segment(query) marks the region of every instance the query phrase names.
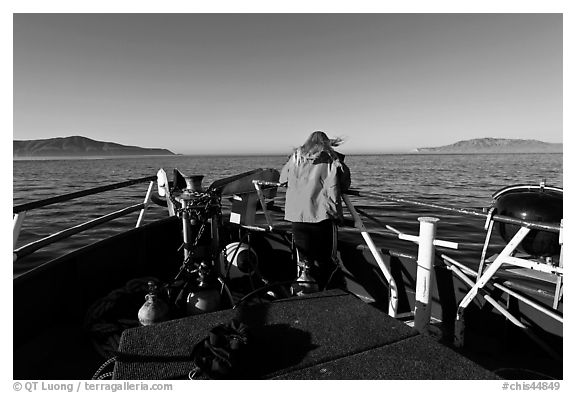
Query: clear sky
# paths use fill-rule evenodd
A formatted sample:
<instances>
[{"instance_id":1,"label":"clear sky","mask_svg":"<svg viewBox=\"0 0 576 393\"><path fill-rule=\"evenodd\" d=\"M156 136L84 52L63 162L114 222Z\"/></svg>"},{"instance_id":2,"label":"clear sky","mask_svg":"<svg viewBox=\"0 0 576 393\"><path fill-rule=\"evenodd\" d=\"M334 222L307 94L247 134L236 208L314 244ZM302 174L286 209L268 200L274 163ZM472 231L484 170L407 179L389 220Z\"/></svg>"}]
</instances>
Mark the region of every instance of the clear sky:
<instances>
[{"instance_id":1,"label":"clear sky","mask_svg":"<svg viewBox=\"0 0 576 393\"><path fill-rule=\"evenodd\" d=\"M343 153L404 152L419 147L439 146L467 139L487 137L533 139L549 142L562 142L562 14L15 14L13 20L13 89L14 99L13 138L19 140L81 135L98 140L138 146L166 148L180 154L269 154L285 153L300 144L314 129L345 138Z\"/></svg>"}]
</instances>

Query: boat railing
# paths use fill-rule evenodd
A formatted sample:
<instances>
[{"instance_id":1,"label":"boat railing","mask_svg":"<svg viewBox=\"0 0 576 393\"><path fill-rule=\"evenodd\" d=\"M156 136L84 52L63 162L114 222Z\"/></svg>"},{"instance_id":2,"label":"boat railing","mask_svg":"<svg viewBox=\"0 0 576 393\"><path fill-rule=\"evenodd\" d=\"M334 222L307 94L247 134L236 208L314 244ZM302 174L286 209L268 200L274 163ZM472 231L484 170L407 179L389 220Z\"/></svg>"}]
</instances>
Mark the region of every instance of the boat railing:
<instances>
[{"instance_id":1,"label":"boat railing","mask_svg":"<svg viewBox=\"0 0 576 393\"><path fill-rule=\"evenodd\" d=\"M512 217L495 214L491 212L478 211L469 209L445 206L424 202L408 200L381 193L360 191L356 190L351 190L350 195L352 195L382 199L394 202L427 208L446 211L463 215L473 216L486 219L490 219L494 221L522 226L532 229L542 230L550 232L561 232L561 226L556 223L548 223L517 219Z\"/></svg>"},{"instance_id":2,"label":"boat railing","mask_svg":"<svg viewBox=\"0 0 576 393\"><path fill-rule=\"evenodd\" d=\"M454 339L457 347L463 346L464 338L464 311L474 297L481 296L505 317L515 325L526 331L529 337L553 357L558 357L558 354L506 308L483 290L489 281L495 287L558 322L563 323L563 316L558 310L563 288L563 224L535 222L494 214L494 209L490 209L487 213L471 210L444 206L423 202L413 201L379 193L352 190L343 195L343 199L354 221L354 225L361 233L369 249L389 284L389 315L396 318L407 316L398 312L398 290L394 279L389 269L384 263L382 253L374 244L358 212L350 199L350 195L380 199L416 206L485 218L486 228L490 228L495 221L519 226L518 233L510 241L494 261L484 270L484 262L485 250L483 251L479 271L475 272L463 264L443 254L441 257L446 266L461 280L471 288L458 305ZM399 239L418 244L418 251L414 311L409 313L414 319L414 328L424 334L428 333L431 316L431 280L437 246L454 249L458 249L457 243L436 239L436 227L439 219L434 217L419 217L420 229L418 236L405 234L386 224L386 229L396 234ZM504 264L513 265L556 276L556 287L552 309L544 306L494 280L494 275ZM513 253L520 243L533 229L559 233L560 257L558 266L533 260L514 257ZM282 186L280 183L253 181L259 195L261 186ZM267 224L272 225L266 214ZM476 277L474 282L469 276Z\"/></svg>"},{"instance_id":3,"label":"boat railing","mask_svg":"<svg viewBox=\"0 0 576 393\"><path fill-rule=\"evenodd\" d=\"M352 216L355 228L359 231L377 263L389 286L389 298L388 314L398 319L407 316L398 313L398 288L389 268L385 264L382 252L374 243L359 214L349 196L369 197L416 206L485 218L487 224L496 221L520 226L517 234L484 272L482 262L478 273L449 257L442 255L443 260L447 267L471 288L458 306L455 334L456 346L463 344L463 317L465 309L472 299L479 295L483 297L513 323L522 328L528 328L483 290L489 281L497 288L562 323L564 319L558 309L558 303L562 297L563 281L563 225L554 223L532 222L494 214L494 210L483 212L408 200L381 193L351 190L343 195L343 200ZM15 248L27 211L142 183L150 182L144 201L29 243L13 251L13 260L16 261L50 244L88 229L131 213L140 210L136 228L141 225L149 203L156 176L149 176L67 194L55 197L14 206L13 211L13 246ZM414 317L414 327L423 333L427 331L430 320L430 290L436 246L458 249L457 243L436 239L436 228L438 219L433 217L420 217L420 232L418 236L404 234L390 226L385 228L396 234L400 240L410 241L418 245L415 310L407 314ZM493 281L494 273L505 264L511 264L557 276L553 310L542 306L507 287ZM511 256L515 249L531 230L542 230L552 232L558 232L561 246L559 266L537 261L529 261ZM263 187L281 187L285 184L260 180L252 180L263 210L268 226L265 230L273 230L272 218L267 210L263 191ZM475 276L476 281L471 280L469 276ZM545 343L537 342L542 346L546 348Z\"/></svg>"},{"instance_id":4,"label":"boat railing","mask_svg":"<svg viewBox=\"0 0 576 393\"><path fill-rule=\"evenodd\" d=\"M388 283L389 290L388 297L389 301L388 308L388 314L395 318L403 317L398 312L398 303L399 301L398 288L390 270L384 262L384 257L381 251L377 248L365 226L359 214L356 210L348 195L344 194L342 197L349 211L353 218L355 228L359 230L365 242L376 261L384 277ZM262 187L286 187L285 183L274 182L258 180L253 180L253 184L257 192L269 229L273 231L273 225L271 217L267 211L262 189Z\"/></svg>"},{"instance_id":5,"label":"boat railing","mask_svg":"<svg viewBox=\"0 0 576 393\"><path fill-rule=\"evenodd\" d=\"M481 296L513 324L524 330L532 340L554 358L560 357L550 346L531 331L529 327L491 296L485 289L488 282L496 288L558 322L563 323L563 315L558 311L559 303L563 296L563 224L535 222L494 214L494 209L484 212L444 206L423 202L408 200L380 193L352 191L353 195L371 197L399 203L485 218L486 222L485 228L490 232L494 222L519 225L518 231L490 265L486 266L484 258L489 236L486 241L477 273L463 264L443 254L441 256L444 263L454 274L470 288L458 306L455 324L454 346L461 348L464 344L464 312L475 296ZM435 227L438 219L430 217L421 217L420 237L403 234L388 225L386 228L397 233L399 239L413 241L419 244L417 264L416 297L414 316L414 326L424 334L428 326L430 313L427 309L430 300L429 283L435 245L450 247L450 242L443 242L435 239ZM494 280L496 272L506 264L544 273L556 277L556 286L552 308L542 305ZM532 230L540 230L559 233L560 255L558 265L514 256L515 250ZM418 312L419 307L425 311Z\"/></svg>"},{"instance_id":6,"label":"boat railing","mask_svg":"<svg viewBox=\"0 0 576 393\"><path fill-rule=\"evenodd\" d=\"M148 176L144 177L97 187L37 201L30 202L19 205L13 207L13 262L20 260L25 256L29 255L40 249L60 240L82 232L86 230L126 215L139 210L140 213L135 226L140 228L151 199L151 194L156 176ZM55 233L17 248L16 245L21 232L23 223L27 213L32 210L80 198L131 186L149 181L149 185L143 202L138 204L132 205L111 213L83 223Z\"/></svg>"}]
</instances>

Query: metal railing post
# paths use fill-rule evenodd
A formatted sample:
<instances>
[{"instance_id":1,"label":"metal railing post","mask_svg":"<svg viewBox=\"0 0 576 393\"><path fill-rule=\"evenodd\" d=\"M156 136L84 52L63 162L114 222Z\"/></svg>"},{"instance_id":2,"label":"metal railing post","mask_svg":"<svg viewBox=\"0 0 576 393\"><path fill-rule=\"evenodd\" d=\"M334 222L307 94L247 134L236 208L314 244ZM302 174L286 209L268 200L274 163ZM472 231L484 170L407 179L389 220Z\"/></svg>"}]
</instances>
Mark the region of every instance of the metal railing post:
<instances>
[{"instance_id":1,"label":"metal railing post","mask_svg":"<svg viewBox=\"0 0 576 393\"><path fill-rule=\"evenodd\" d=\"M557 352L552 349L547 343L535 334L523 323L487 293L481 293L482 297L510 321L515 325L520 328L535 342L550 355L555 359L561 359ZM454 261L449 258L443 256L450 270L454 273L465 283L469 286L472 287L476 284L453 264Z\"/></svg>"},{"instance_id":2,"label":"metal railing post","mask_svg":"<svg viewBox=\"0 0 576 393\"><path fill-rule=\"evenodd\" d=\"M17 241L19 237L24 219L26 215L26 211L22 211L22 212L15 214L14 213L13 222L13 249L16 247Z\"/></svg>"},{"instance_id":3,"label":"metal railing post","mask_svg":"<svg viewBox=\"0 0 576 393\"><path fill-rule=\"evenodd\" d=\"M414 315L414 327L421 333L426 333L429 326L431 313L430 298L430 289L432 281L432 276L434 256L434 243L436 231L436 225L439 219L434 217L419 217L420 225L418 254L417 265L417 274Z\"/></svg>"},{"instance_id":4,"label":"metal railing post","mask_svg":"<svg viewBox=\"0 0 576 393\"><path fill-rule=\"evenodd\" d=\"M151 198L152 188L153 190L154 181L151 181L148 188L143 204L144 204L144 206L140 212L136 225L136 228L139 228L141 225L148 207Z\"/></svg>"},{"instance_id":5,"label":"metal railing post","mask_svg":"<svg viewBox=\"0 0 576 393\"><path fill-rule=\"evenodd\" d=\"M531 230L526 227L521 227L499 255L484 272L483 274L478 277L476 283L464 297L461 301L458 307L456 316L454 334L455 335L454 344L457 348L462 348L464 345L464 332L465 328L464 311L478 293L479 289L483 288L505 261L509 257L528 234Z\"/></svg>"},{"instance_id":6,"label":"metal railing post","mask_svg":"<svg viewBox=\"0 0 576 393\"><path fill-rule=\"evenodd\" d=\"M397 317L398 313L398 301L399 301L397 285L390 271L385 264L381 251L377 248L364 225L362 220L352 203L348 195L344 194L342 198L346 205L354 220L355 226L360 231L363 238L375 259L389 285L389 307L388 314L393 317Z\"/></svg>"},{"instance_id":7,"label":"metal railing post","mask_svg":"<svg viewBox=\"0 0 576 393\"><path fill-rule=\"evenodd\" d=\"M562 296L563 288L563 275L559 275L557 278L553 306L554 309L557 310L559 306L559 302ZM564 230L563 221L562 219L560 225L559 242L560 246L559 267L563 269L563 244Z\"/></svg>"},{"instance_id":8,"label":"metal railing post","mask_svg":"<svg viewBox=\"0 0 576 393\"><path fill-rule=\"evenodd\" d=\"M16 247L16 246L19 236L22 227L23 221L26 215L26 211L22 211L22 212L14 214L13 221L13 251ZM17 254L13 252L13 262L15 262L18 258Z\"/></svg>"}]
</instances>

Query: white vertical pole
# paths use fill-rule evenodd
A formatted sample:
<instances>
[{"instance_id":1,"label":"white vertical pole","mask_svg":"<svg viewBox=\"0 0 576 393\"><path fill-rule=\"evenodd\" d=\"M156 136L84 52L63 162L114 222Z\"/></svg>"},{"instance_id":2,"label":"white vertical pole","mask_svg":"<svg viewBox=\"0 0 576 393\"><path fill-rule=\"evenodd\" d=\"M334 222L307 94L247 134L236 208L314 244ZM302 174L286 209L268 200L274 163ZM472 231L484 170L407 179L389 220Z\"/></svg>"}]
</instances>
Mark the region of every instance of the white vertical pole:
<instances>
[{"instance_id":1,"label":"white vertical pole","mask_svg":"<svg viewBox=\"0 0 576 393\"><path fill-rule=\"evenodd\" d=\"M385 264L381 253L372 240L361 218L352 203L348 195L343 194L342 198L349 210L354 220L356 229L359 229L364 240L368 246L389 285L389 307L388 314L393 317L398 316L398 290L394 279L391 273Z\"/></svg>"},{"instance_id":2,"label":"white vertical pole","mask_svg":"<svg viewBox=\"0 0 576 393\"><path fill-rule=\"evenodd\" d=\"M23 221L26 215L26 211L22 211L22 212L15 214L13 218L13 251L16 247L16 246L19 236L22 227ZM13 253L13 262L15 262L18 258L16 253Z\"/></svg>"},{"instance_id":3,"label":"white vertical pole","mask_svg":"<svg viewBox=\"0 0 576 393\"><path fill-rule=\"evenodd\" d=\"M557 278L556 285L554 300L553 304L553 308L557 310L559 306L559 302L562 295L563 285L563 275L559 275ZM563 239L564 235L563 222L563 218L560 223L560 229L559 238L560 248L559 265L562 269L563 265Z\"/></svg>"},{"instance_id":4,"label":"white vertical pole","mask_svg":"<svg viewBox=\"0 0 576 393\"><path fill-rule=\"evenodd\" d=\"M419 239L417 276L415 300L414 321L414 327L421 333L426 333L430 322L431 309L430 302L430 290L434 256L434 242L436 231L436 225L439 219L434 217L419 217L420 225Z\"/></svg>"},{"instance_id":5,"label":"white vertical pole","mask_svg":"<svg viewBox=\"0 0 576 393\"><path fill-rule=\"evenodd\" d=\"M183 211L182 209L181 217L183 229L184 255L184 261L187 262L191 254L191 250L190 249L192 241L192 237L190 223L190 217L188 212L186 209L187 205L183 200L182 205Z\"/></svg>"},{"instance_id":6,"label":"white vertical pole","mask_svg":"<svg viewBox=\"0 0 576 393\"><path fill-rule=\"evenodd\" d=\"M144 201L144 205L143 209L141 209L138 220L137 221L136 228L140 227L144 217L149 204L152 190L154 183L155 182L151 181L148 188Z\"/></svg>"},{"instance_id":7,"label":"white vertical pole","mask_svg":"<svg viewBox=\"0 0 576 393\"><path fill-rule=\"evenodd\" d=\"M172 202L170 192L169 183L166 172L161 168L157 173L157 178L158 192L159 196L167 198L166 199L169 216L173 216L176 215L175 207Z\"/></svg>"},{"instance_id":8,"label":"white vertical pole","mask_svg":"<svg viewBox=\"0 0 576 393\"><path fill-rule=\"evenodd\" d=\"M21 231L21 226L22 228L23 221L26 215L26 211L22 211L22 212L15 214L13 218L13 248L15 248L17 243L18 238Z\"/></svg>"}]
</instances>

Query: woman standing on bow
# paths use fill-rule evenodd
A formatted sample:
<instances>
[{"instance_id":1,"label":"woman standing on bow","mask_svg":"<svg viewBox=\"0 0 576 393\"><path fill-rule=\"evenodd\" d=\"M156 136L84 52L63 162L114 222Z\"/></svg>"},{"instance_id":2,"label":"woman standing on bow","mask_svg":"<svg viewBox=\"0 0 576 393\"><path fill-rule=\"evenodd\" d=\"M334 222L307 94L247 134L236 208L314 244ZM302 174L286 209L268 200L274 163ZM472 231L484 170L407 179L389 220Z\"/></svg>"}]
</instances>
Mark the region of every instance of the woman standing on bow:
<instances>
[{"instance_id":1,"label":"woman standing on bow","mask_svg":"<svg viewBox=\"0 0 576 393\"><path fill-rule=\"evenodd\" d=\"M342 143L341 139L330 139L324 132L315 131L308 138L304 144L296 149L282 169L279 182L287 184L285 211L285 219L292 222L292 231L298 254L298 280L294 290L299 295L325 289L328 285L331 277L338 267L336 258L337 232L336 223L342 220L341 196L350 186L350 171L344 162L344 156L332 149Z\"/></svg>"}]
</instances>

